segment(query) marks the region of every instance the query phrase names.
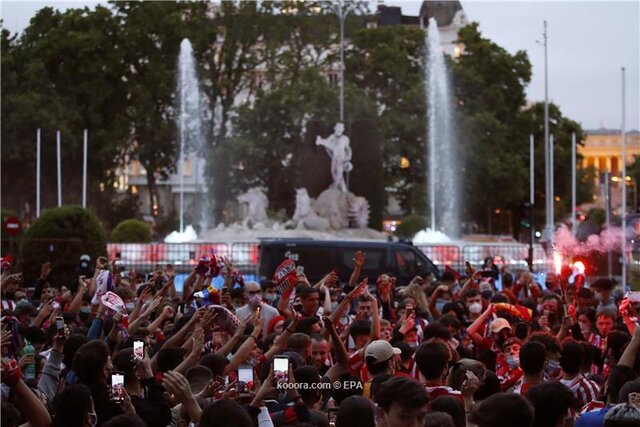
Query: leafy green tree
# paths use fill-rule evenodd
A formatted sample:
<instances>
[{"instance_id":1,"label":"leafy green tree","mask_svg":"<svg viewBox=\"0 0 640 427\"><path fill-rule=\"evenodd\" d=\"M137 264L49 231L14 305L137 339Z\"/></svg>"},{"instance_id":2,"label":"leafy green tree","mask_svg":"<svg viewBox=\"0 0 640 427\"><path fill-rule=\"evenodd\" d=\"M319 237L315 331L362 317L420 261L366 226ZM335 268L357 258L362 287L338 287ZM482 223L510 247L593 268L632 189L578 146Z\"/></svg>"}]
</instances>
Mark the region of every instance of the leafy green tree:
<instances>
[{"instance_id":1,"label":"leafy green tree","mask_svg":"<svg viewBox=\"0 0 640 427\"><path fill-rule=\"evenodd\" d=\"M152 240L152 236L150 227L146 222L134 219L128 219L121 222L115 227L111 233L111 241L119 243L147 243Z\"/></svg>"},{"instance_id":2,"label":"leafy green tree","mask_svg":"<svg viewBox=\"0 0 640 427\"><path fill-rule=\"evenodd\" d=\"M63 199L64 203L79 203L81 198L82 172L82 129L89 129L90 154L88 159L89 201L97 204L110 197L115 171L126 145L127 124L121 113L125 108L126 92L121 80L122 60L118 46L121 40L118 24L109 8L98 6L94 9L71 9L63 13L48 7L40 10L20 36L12 36L5 30L2 34L2 141L2 182L3 204L18 207L27 201L34 207L36 156L35 144L36 128L42 128L42 206L54 206L56 199L55 129L62 130L62 181L65 189Z\"/></svg>"},{"instance_id":3,"label":"leafy green tree","mask_svg":"<svg viewBox=\"0 0 640 427\"><path fill-rule=\"evenodd\" d=\"M92 211L76 206L63 206L63 207L44 210L41 215L32 225L25 234L21 243L19 267L23 273L27 282L35 280L38 276L41 264L50 260L54 268L52 272L52 283L61 285L70 283L76 279L75 273L81 254L89 254L93 259L106 254L106 242L104 229L96 216Z\"/></svg>"}]
</instances>

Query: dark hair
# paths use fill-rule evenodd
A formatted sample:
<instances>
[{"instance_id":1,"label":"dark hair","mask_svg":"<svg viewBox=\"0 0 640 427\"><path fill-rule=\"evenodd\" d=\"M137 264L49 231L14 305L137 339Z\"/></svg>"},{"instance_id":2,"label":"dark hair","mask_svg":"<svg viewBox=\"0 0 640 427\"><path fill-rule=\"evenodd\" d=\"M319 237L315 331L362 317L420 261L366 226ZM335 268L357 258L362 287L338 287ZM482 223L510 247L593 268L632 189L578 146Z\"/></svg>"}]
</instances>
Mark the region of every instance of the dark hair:
<instances>
[{"instance_id":1,"label":"dark hair","mask_svg":"<svg viewBox=\"0 0 640 427\"><path fill-rule=\"evenodd\" d=\"M546 348L541 342L531 341L526 343L521 347L519 355L520 361L520 366L525 374L530 375L537 375L543 370L546 359Z\"/></svg>"},{"instance_id":2,"label":"dark hair","mask_svg":"<svg viewBox=\"0 0 640 427\"><path fill-rule=\"evenodd\" d=\"M311 366L302 366L294 370L294 376L298 384L302 384L304 386L299 391L300 395L305 402L314 403L318 402L322 397L318 390L314 389L315 385L321 382L321 378L318 370Z\"/></svg>"},{"instance_id":3,"label":"dark hair","mask_svg":"<svg viewBox=\"0 0 640 427\"><path fill-rule=\"evenodd\" d=\"M299 295L301 299L305 299L312 295L313 294L318 294L319 296L319 290L316 288L310 287L307 287L303 288Z\"/></svg>"},{"instance_id":4,"label":"dark hair","mask_svg":"<svg viewBox=\"0 0 640 427\"><path fill-rule=\"evenodd\" d=\"M388 380L394 377L393 375L389 374L382 374L377 376L371 381L370 390L370 398L375 400L375 397L382 384Z\"/></svg>"},{"instance_id":5,"label":"dark hair","mask_svg":"<svg viewBox=\"0 0 640 427\"><path fill-rule=\"evenodd\" d=\"M560 360L560 366L564 372L571 375L579 373L584 360L584 349L582 345L576 341L571 339L569 339L563 342Z\"/></svg>"},{"instance_id":6,"label":"dark hair","mask_svg":"<svg viewBox=\"0 0 640 427\"><path fill-rule=\"evenodd\" d=\"M124 377L125 383L130 384L135 378L135 371L136 365L133 359L133 348L127 348L121 350L113 357L112 362L115 369L124 373Z\"/></svg>"},{"instance_id":7,"label":"dark hair","mask_svg":"<svg viewBox=\"0 0 640 427\"><path fill-rule=\"evenodd\" d=\"M446 314L441 317L438 319L438 323L439 322L446 327L451 327L457 330L459 329L461 324L458 317L454 316L450 314ZM444 306L443 312L449 311ZM458 316L461 317L464 313Z\"/></svg>"},{"instance_id":8,"label":"dark hair","mask_svg":"<svg viewBox=\"0 0 640 427\"><path fill-rule=\"evenodd\" d=\"M580 288L577 294L577 297L580 298L592 298L593 296L593 292L592 290L588 288L583 287L581 288Z\"/></svg>"},{"instance_id":9,"label":"dark hair","mask_svg":"<svg viewBox=\"0 0 640 427\"><path fill-rule=\"evenodd\" d=\"M466 427L466 419L464 407L460 400L452 396L446 395L440 395L431 402L431 410L436 411L444 412L450 415L453 421L455 427Z\"/></svg>"},{"instance_id":10,"label":"dark hair","mask_svg":"<svg viewBox=\"0 0 640 427\"><path fill-rule=\"evenodd\" d=\"M72 366L74 356L78 349L83 345L88 342L86 335L78 333L74 333L69 336L66 340L63 346L63 362L65 366L70 367Z\"/></svg>"},{"instance_id":11,"label":"dark hair","mask_svg":"<svg viewBox=\"0 0 640 427\"><path fill-rule=\"evenodd\" d=\"M214 402L203 410L198 427L205 427L230 426L239 427L253 427L254 423L248 413L244 408L234 401L229 399L222 399Z\"/></svg>"},{"instance_id":12,"label":"dark hair","mask_svg":"<svg viewBox=\"0 0 640 427\"><path fill-rule=\"evenodd\" d=\"M511 427L515 426L522 427L532 427L534 419L534 408L525 398L518 394L512 393L499 393L489 397L475 406L472 411L470 417L470 421L480 427Z\"/></svg>"},{"instance_id":13,"label":"dark hair","mask_svg":"<svg viewBox=\"0 0 640 427\"><path fill-rule=\"evenodd\" d=\"M200 361L199 364L204 366L210 369L214 376L221 376L224 372L225 367L230 363L226 357L212 353L210 353L203 356Z\"/></svg>"},{"instance_id":14,"label":"dark hair","mask_svg":"<svg viewBox=\"0 0 640 427\"><path fill-rule=\"evenodd\" d=\"M544 332L536 332L531 334L529 341L538 342L544 345L546 349L547 354L550 353L561 353L561 346L559 341L556 337L551 335Z\"/></svg>"},{"instance_id":15,"label":"dark hair","mask_svg":"<svg viewBox=\"0 0 640 427\"><path fill-rule=\"evenodd\" d=\"M463 307L457 302L448 302L443 306L442 310L443 316L438 320L446 325L448 323L443 322L443 318L450 317L456 320L461 319L465 315L465 311ZM452 310L456 315L447 314ZM456 326L455 325L456 329L460 326ZM454 325L448 324L452 327Z\"/></svg>"},{"instance_id":16,"label":"dark hair","mask_svg":"<svg viewBox=\"0 0 640 427\"><path fill-rule=\"evenodd\" d=\"M637 374L633 369L627 366L620 365L616 365L611 367L609 375L605 385L606 395L610 403L614 404L619 402L620 391L626 383L637 379Z\"/></svg>"},{"instance_id":17,"label":"dark hair","mask_svg":"<svg viewBox=\"0 0 640 427\"><path fill-rule=\"evenodd\" d=\"M301 333L307 335L312 335L312 327L320 321L318 317L312 316L311 317L307 317L300 319L297 325L295 330L297 333Z\"/></svg>"},{"instance_id":18,"label":"dark hair","mask_svg":"<svg viewBox=\"0 0 640 427\"><path fill-rule=\"evenodd\" d=\"M367 320L356 320L351 324L349 328L349 332L352 338L355 339L360 336L369 335L371 327L371 322Z\"/></svg>"},{"instance_id":19,"label":"dark hair","mask_svg":"<svg viewBox=\"0 0 640 427\"><path fill-rule=\"evenodd\" d=\"M448 340L451 338L451 334L445 325L439 322L435 322L428 325L424 327L424 340L426 341L432 338L438 338Z\"/></svg>"},{"instance_id":20,"label":"dark hair","mask_svg":"<svg viewBox=\"0 0 640 427\"><path fill-rule=\"evenodd\" d=\"M592 325L595 325L596 321L596 312L593 308L589 307L585 307L578 310L577 317L584 315L588 318Z\"/></svg>"},{"instance_id":21,"label":"dark hair","mask_svg":"<svg viewBox=\"0 0 640 427\"><path fill-rule=\"evenodd\" d=\"M105 427L146 427L147 425L138 415L134 414L121 414L112 418L101 426Z\"/></svg>"},{"instance_id":22,"label":"dark hair","mask_svg":"<svg viewBox=\"0 0 640 427\"><path fill-rule=\"evenodd\" d=\"M366 365L370 375L377 375L385 372L389 366L389 360L393 358L393 356L389 359L380 362L376 362L376 359L370 356L365 359Z\"/></svg>"},{"instance_id":23,"label":"dark hair","mask_svg":"<svg viewBox=\"0 0 640 427\"><path fill-rule=\"evenodd\" d=\"M496 394L500 393L502 389L500 381L494 371L487 370L485 376L485 381L481 384L479 388L474 395L474 397L478 402L485 399Z\"/></svg>"},{"instance_id":24,"label":"dark hair","mask_svg":"<svg viewBox=\"0 0 640 427\"><path fill-rule=\"evenodd\" d=\"M108 362L109 354L109 350L106 344L100 340L92 340L82 345L77 351L73 360L73 370L81 383L89 385L100 383L105 380L102 378L104 365Z\"/></svg>"},{"instance_id":25,"label":"dark hair","mask_svg":"<svg viewBox=\"0 0 640 427\"><path fill-rule=\"evenodd\" d=\"M377 392L375 396L375 403L387 413L393 403L397 403L404 408L413 409L420 408L428 404L428 400L426 392L422 385L415 380L404 377L393 377L382 384Z\"/></svg>"},{"instance_id":26,"label":"dark hair","mask_svg":"<svg viewBox=\"0 0 640 427\"><path fill-rule=\"evenodd\" d=\"M423 427L457 427L451 415L445 412L437 411L427 413L424 419Z\"/></svg>"},{"instance_id":27,"label":"dark hair","mask_svg":"<svg viewBox=\"0 0 640 427\"><path fill-rule=\"evenodd\" d=\"M186 372L185 377L189 383L193 393L198 393L204 389L210 380L214 378L212 371L208 367L201 365L195 365Z\"/></svg>"},{"instance_id":28,"label":"dark hair","mask_svg":"<svg viewBox=\"0 0 640 427\"><path fill-rule=\"evenodd\" d=\"M297 332L293 334L288 338L287 342L287 346L288 350L297 352L306 357L305 351L311 344L311 338L306 334Z\"/></svg>"},{"instance_id":29,"label":"dark hair","mask_svg":"<svg viewBox=\"0 0 640 427\"><path fill-rule=\"evenodd\" d=\"M157 368L158 372L166 372L174 369L179 366L186 352L182 347L165 347L158 351L156 360L157 362Z\"/></svg>"},{"instance_id":30,"label":"dark hair","mask_svg":"<svg viewBox=\"0 0 640 427\"><path fill-rule=\"evenodd\" d=\"M417 350L415 354L415 361L419 370L427 380L435 379L441 376L448 364L449 358L450 357L449 350L443 343L422 343Z\"/></svg>"},{"instance_id":31,"label":"dark hair","mask_svg":"<svg viewBox=\"0 0 640 427\"><path fill-rule=\"evenodd\" d=\"M606 349L611 350L616 361L620 359L625 348L631 339L631 337L628 333L616 330L612 330L607 334L606 341Z\"/></svg>"},{"instance_id":32,"label":"dark hair","mask_svg":"<svg viewBox=\"0 0 640 427\"><path fill-rule=\"evenodd\" d=\"M555 425L566 416L568 410L575 405L576 400L572 392L564 385L557 381L552 381L536 385L528 390L525 395L535 409L535 416L534 427L543 427Z\"/></svg>"},{"instance_id":33,"label":"dark hair","mask_svg":"<svg viewBox=\"0 0 640 427\"><path fill-rule=\"evenodd\" d=\"M92 407L91 391L85 384L74 384L65 386L62 390L55 394L52 404L52 427L83 427L85 423L86 418Z\"/></svg>"},{"instance_id":34,"label":"dark hair","mask_svg":"<svg viewBox=\"0 0 640 427\"><path fill-rule=\"evenodd\" d=\"M370 399L360 396L351 396L342 401L339 407L336 420L335 427L376 427L375 412L375 408Z\"/></svg>"},{"instance_id":35,"label":"dark hair","mask_svg":"<svg viewBox=\"0 0 640 427\"><path fill-rule=\"evenodd\" d=\"M466 301L467 299L472 298L479 296L481 296L481 294L479 290L474 288L469 288L471 289L466 290L461 296L462 301Z\"/></svg>"},{"instance_id":36,"label":"dark hair","mask_svg":"<svg viewBox=\"0 0 640 427\"><path fill-rule=\"evenodd\" d=\"M338 389L334 389L332 395L333 398L338 405L347 398L351 396L361 396L363 392L363 387L362 382L359 377L355 377L348 373L344 373L338 377L338 381L339 381L343 384L347 383L352 384L356 384L356 387L342 387ZM373 381L374 382L381 376L376 376ZM373 390L373 382L370 389ZM369 395L372 395L372 390Z\"/></svg>"},{"instance_id":37,"label":"dark hair","mask_svg":"<svg viewBox=\"0 0 640 427\"><path fill-rule=\"evenodd\" d=\"M453 272L449 271L444 271L441 275L441 282L450 282L455 281L455 275Z\"/></svg>"},{"instance_id":38,"label":"dark hair","mask_svg":"<svg viewBox=\"0 0 640 427\"><path fill-rule=\"evenodd\" d=\"M618 402L628 402L628 398L630 393L640 393L640 380L627 381L620 390L619 395Z\"/></svg>"},{"instance_id":39,"label":"dark hair","mask_svg":"<svg viewBox=\"0 0 640 427\"><path fill-rule=\"evenodd\" d=\"M266 280L261 283L261 287L263 291L265 291L269 289L274 288L277 286L276 282L270 280Z\"/></svg>"},{"instance_id":40,"label":"dark hair","mask_svg":"<svg viewBox=\"0 0 640 427\"><path fill-rule=\"evenodd\" d=\"M36 326L28 326L23 332L23 337L31 343L33 344L40 343L45 343L46 339L45 334L42 329Z\"/></svg>"}]
</instances>

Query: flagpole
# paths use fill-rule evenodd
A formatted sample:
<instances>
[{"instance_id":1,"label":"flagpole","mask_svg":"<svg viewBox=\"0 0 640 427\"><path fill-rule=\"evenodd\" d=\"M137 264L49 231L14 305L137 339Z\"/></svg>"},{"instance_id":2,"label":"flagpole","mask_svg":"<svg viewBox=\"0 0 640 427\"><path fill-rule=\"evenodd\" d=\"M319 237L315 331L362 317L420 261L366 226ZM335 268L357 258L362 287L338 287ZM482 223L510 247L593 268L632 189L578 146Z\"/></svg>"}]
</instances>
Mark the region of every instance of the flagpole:
<instances>
[{"instance_id":1,"label":"flagpole","mask_svg":"<svg viewBox=\"0 0 640 427\"><path fill-rule=\"evenodd\" d=\"M62 207L62 199L61 176L61 134L60 130L57 130L56 137L57 161L57 177L58 203L58 207Z\"/></svg>"}]
</instances>

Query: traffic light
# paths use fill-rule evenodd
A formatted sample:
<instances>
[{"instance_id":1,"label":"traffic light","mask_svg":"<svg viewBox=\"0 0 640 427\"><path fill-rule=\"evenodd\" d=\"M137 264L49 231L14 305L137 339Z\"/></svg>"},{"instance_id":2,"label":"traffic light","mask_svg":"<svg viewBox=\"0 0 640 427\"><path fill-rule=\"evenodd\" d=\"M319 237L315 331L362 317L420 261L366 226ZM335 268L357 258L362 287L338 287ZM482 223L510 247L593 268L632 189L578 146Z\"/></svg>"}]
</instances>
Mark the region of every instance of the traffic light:
<instances>
[{"instance_id":1,"label":"traffic light","mask_svg":"<svg viewBox=\"0 0 640 427\"><path fill-rule=\"evenodd\" d=\"M526 228L531 228L533 223L533 204L527 202L523 204L523 218L520 225Z\"/></svg>"}]
</instances>

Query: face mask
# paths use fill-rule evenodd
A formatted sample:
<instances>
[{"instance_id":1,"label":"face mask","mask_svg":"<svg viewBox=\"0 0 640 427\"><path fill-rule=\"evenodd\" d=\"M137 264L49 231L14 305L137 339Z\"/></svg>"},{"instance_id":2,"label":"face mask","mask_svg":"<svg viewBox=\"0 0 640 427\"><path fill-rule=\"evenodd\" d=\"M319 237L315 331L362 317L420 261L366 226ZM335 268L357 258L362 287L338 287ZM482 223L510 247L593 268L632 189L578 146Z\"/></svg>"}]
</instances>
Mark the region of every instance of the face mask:
<instances>
[{"instance_id":1,"label":"face mask","mask_svg":"<svg viewBox=\"0 0 640 427\"><path fill-rule=\"evenodd\" d=\"M332 302L331 304L331 308L332 312L336 312L335 311L337 308L339 304L338 302Z\"/></svg>"},{"instance_id":2,"label":"face mask","mask_svg":"<svg viewBox=\"0 0 640 427\"><path fill-rule=\"evenodd\" d=\"M265 293L264 296L264 298L267 302L272 303L276 300L277 295L275 294L269 293Z\"/></svg>"},{"instance_id":3,"label":"face mask","mask_svg":"<svg viewBox=\"0 0 640 427\"><path fill-rule=\"evenodd\" d=\"M125 304L128 313L130 313L134 310L135 304L136 303L130 302Z\"/></svg>"},{"instance_id":4,"label":"face mask","mask_svg":"<svg viewBox=\"0 0 640 427\"><path fill-rule=\"evenodd\" d=\"M593 293L596 301L603 301L604 297L602 293L597 291Z\"/></svg>"},{"instance_id":5,"label":"face mask","mask_svg":"<svg viewBox=\"0 0 640 427\"><path fill-rule=\"evenodd\" d=\"M91 307L87 306L84 306L80 308L80 312L86 314L90 314L91 312Z\"/></svg>"},{"instance_id":6,"label":"face mask","mask_svg":"<svg viewBox=\"0 0 640 427\"><path fill-rule=\"evenodd\" d=\"M469 312L472 314L477 314L481 313L482 309L482 305L483 304L475 302L477 303L472 303L469 307Z\"/></svg>"},{"instance_id":7,"label":"face mask","mask_svg":"<svg viewBox=\"0 0 640 427\"><path fill-rule=\"evenodd\" d=\"M506 361L510 368L513 369L518 367L519 365L519 357L516 357L511 355L507 355L506 357Z\"/></svg>"},{"instance_id":8,"label":"face mask","mask_svg":"<svg viewBox=\"0 0 640 427\"><path fill-rule=\"evenodd\" d=\"M249 305L253 306L255 307L260 305L262 301L262 297L259 293L258 295L252 295L248 300Z\"/></svg>"},{"instance_id":9,"label":"face mask","mask_svg":"<svg viewBox=\"0 0 640 427\"><path fill-rule=\"evenodd\" d=\"M549 374L553 373L559 368L560 364L558 360L555 360L551 359L546 361L545 371Z\"/></svg>"}]
</instances>

